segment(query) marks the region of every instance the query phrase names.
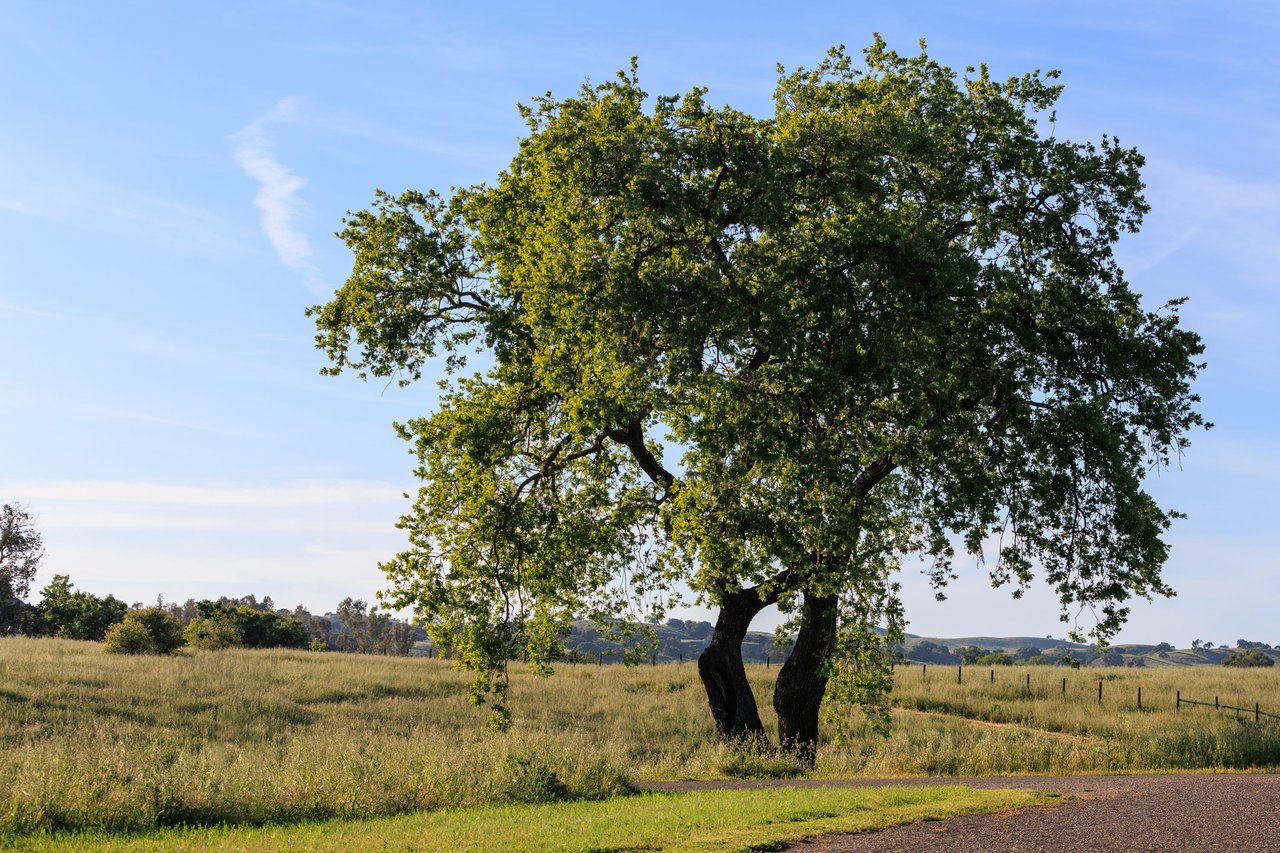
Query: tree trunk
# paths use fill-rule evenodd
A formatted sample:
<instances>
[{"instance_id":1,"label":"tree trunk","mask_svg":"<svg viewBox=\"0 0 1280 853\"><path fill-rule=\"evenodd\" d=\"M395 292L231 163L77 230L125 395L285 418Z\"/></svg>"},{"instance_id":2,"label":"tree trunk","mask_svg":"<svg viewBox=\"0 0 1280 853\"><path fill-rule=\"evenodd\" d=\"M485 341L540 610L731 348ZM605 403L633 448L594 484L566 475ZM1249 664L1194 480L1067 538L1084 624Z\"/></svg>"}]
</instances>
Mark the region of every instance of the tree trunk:
<instances>
[{"instance_id":1,"label":"tree trunk","mask_svg":"<svg viewBox=\"0 0 1280 853\"><path fill-rule=\"evenodd\" d=\"M817 597L806 594L803 602L800 628L792 652L780 670L775 689L773 702L778 718L779 741L782 748L791 751L812 767L816 757L819 714L828 679L824 665L834 648L837 622L837 600L833 597Z\"/></svg>"},{"instance_id":2,"label":"tree trunk","mask_svg":"<svg viewBox=\"0 0 1280 853\"><path fill-rule=\"evenodd\" d=\"M699 673L707 693L710 709L721 739L728 742L755 738L767 740L753 693L747 679L742 657L742 642L753 618L765 605L756 589L746 589L725 595L710 642L698 660Z\"/></svg>"}]
</instances>

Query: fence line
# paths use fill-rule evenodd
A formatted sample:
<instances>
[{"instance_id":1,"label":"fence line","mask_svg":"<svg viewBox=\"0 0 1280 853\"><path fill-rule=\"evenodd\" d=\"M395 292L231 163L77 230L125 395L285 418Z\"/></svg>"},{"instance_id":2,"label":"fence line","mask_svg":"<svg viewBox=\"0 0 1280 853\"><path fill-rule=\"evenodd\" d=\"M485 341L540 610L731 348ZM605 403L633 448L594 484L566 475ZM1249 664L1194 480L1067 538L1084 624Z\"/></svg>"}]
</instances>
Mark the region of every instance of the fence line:
<instances>
[{"instance_id":1,"label":"fence line","mask_svg":"<svg viewBox=\"0 0 1280 853\"><path fill-rule=\"evenodd\" d=\"M1260 703L1255 702L1253 709L1222 703L1217 695L1212 703L1183 698L1179 688L1175 693L1175 710L1180 711L1183 704L1215 708L1217 710L1235 710L1239 719L1241 713L1254 715L1255 722L1260 722L1262 717L1280 720L1280 714L1260 711ZM1139 710L1144 709L1142 685L1136 684L1136 705ZM1104 683L1106 679L1098 679L1097 694L1097 704L1102 704L1104 696ZM956 668L956 684L964 684L964 666L959 664ZM928 663L921 663L921 682L929 682ZM1032 692L1032 675L1029 671L1025 677L1025 691L1029 696ZM1067 677L1062 677L1061 682L1061 692L1064 697L1067 693ZM990 684L995 685L995 668L991 668L989 678ZM898 665L910 668L916 662L903 662Z\"/></svg>"},{"instance_id":2,"label":"fence line","mask_svg":"<svg viewBox=\"0 0 1280 853\"><path fill-rule=\"evenodd\" d=\"M1176 694L1176 709L1180 711L1180 705L1185 704L1215 708L1215 710L1236 710L1238 717L1240 712L1253 713L1256 722L1260 722L1260 718L1265 716L1274 719L1280 719L1280 714L1269 713L1260 711L1260 703L1256 703L1252 709L1229 705L1219 702L1219 697L1215 695L1215 701L1211 703L1183 698L1179 689Z\"/></svg>"}]
</instances>

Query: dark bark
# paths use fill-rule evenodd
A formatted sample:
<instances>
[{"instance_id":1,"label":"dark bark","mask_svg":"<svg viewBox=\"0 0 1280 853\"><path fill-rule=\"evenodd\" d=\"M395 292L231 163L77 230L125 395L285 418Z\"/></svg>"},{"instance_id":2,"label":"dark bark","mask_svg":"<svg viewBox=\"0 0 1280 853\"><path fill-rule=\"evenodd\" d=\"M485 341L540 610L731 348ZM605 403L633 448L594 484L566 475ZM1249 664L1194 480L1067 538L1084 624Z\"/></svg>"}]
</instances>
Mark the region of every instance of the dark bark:
<instances>
[{"instance_id":1,"label":"dark bark","mask_svg":"<svg viewBox=\"0 0 1280 853\"><path fill-rule=\"evenodd\" d=\"M803 601L800 628L792 652L780 670L775 689L773 703L777 713L780 746L796 755L812 767L816 757L820 708L828 681L826 663L834 649L837 623L837 600L833 597L819 597L806 594Z\"/></svg>"},{"instance_id":2,"label":"dark bark","mask_svg":"<svg viewBox=\"0 0 1280 853\"><path fill-rule=\"evenodd\" d=\"M698 660L699 673L707 693L709 705L720 737L726 741L766 738L752 690L746 676L741 650L743 640L753 618L773 600L766 601L756 588L725 594L710 642Z\"/></svg>"}]
</instances>

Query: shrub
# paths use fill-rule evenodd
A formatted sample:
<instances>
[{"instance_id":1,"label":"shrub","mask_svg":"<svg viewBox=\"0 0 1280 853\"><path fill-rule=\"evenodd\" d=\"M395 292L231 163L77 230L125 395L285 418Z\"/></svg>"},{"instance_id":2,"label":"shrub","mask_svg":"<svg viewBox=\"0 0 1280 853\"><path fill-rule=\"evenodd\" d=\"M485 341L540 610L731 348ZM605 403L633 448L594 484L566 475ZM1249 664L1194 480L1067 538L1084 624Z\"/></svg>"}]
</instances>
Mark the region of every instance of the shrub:
<instances>
[{"instance_id":1,"label":"shrub","mask_svg":"<svg viewBox=\"0 0 1280 853\"><path fill-rule=\"evenodd\" d=\"M160 607L151 607L129 612L125 618L139 621L147 630L155 646L155 652L159 654L171 654L184 644L182 627L170 613Z\"/></svg>"},{"instance_id":2,"label":"shrub","mask_svg":"<svg viewBox=\"0 0 1280 853\"><path fill-rule=\"evenodd\" d=\"M323 652L329 649L328 643L319 637L312 639L309 649L312 651L318 651Z\"/></svg>"},{"instance_id":3,"label":"shrub","mask_svg":"<svg viewBox=\"0 0 1280 853\"><path fill-rule=\"evenodd\" d=\"M1273 667L1275 662L1273 658L1256 649L1234 651L1223 660L1223 666L1248 668L1257 667Z\"/></svg>"},{"instance_id":4,"label":"shrub","mask_svg":"<svg viewBox=\"0 0 1280 853\"><path fill-rule=\"evenodd\" d=\"M124 621L114 624L107 629L104 639L105 648L107 652L115 654L157 654L156 644L144 623L130 615Z\"/></svg>"},{"instance_id":5,"label":"shrub","mask_svg":"<svg viewBox=\"0 0 1280 853\"><path fill-rule=\"evenodd\" d=\"M1006 666L1011 665L1015 662L1013 657L1007 653L993 652L979 657L975 662L979 666L990 666L997 665Z\"/></svg>"},{"instance_id":6,"label":"shrub","mask_svg":"<svg viewBox=\"0 0 1280 853\"><path fill-rule=\"evenodd\" d=\"M242 646L240 630L227 619L196 617L189 623L184 632L186 644L194 648L211 651Z\"/></svg>"}]
</instances>

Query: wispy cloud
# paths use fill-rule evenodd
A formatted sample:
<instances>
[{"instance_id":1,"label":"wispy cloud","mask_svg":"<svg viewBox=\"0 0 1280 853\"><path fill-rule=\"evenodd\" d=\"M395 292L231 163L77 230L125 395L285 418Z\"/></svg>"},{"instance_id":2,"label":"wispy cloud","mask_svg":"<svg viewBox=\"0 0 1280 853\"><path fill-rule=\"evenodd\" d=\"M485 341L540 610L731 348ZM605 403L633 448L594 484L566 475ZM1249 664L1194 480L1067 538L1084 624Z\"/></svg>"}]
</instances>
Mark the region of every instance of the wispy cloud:
<instances>
[{"instance_id":1,"label":"wispy cloud","mask_svg":"<svg viewBox=\"0 0 1280 853\"><path fill-rule=\"evenodd\" d=\"M301 273L308 288L320 296L327 290L312 259L313 250L307 237L294 223L303 206L299 194L309 183L278 160L272 147L269 131L272 125L292 121L297 114L297 98L289 97L280 101L271 111L260 117L234 135L236 163L260 185L253 202L260 212L260 226L284 265Z\"/></svg>"}]
</instances>

